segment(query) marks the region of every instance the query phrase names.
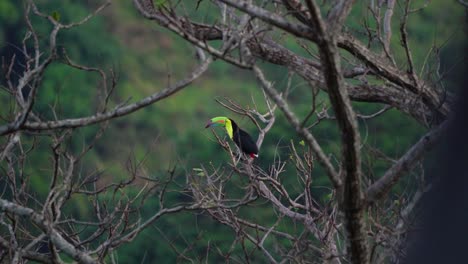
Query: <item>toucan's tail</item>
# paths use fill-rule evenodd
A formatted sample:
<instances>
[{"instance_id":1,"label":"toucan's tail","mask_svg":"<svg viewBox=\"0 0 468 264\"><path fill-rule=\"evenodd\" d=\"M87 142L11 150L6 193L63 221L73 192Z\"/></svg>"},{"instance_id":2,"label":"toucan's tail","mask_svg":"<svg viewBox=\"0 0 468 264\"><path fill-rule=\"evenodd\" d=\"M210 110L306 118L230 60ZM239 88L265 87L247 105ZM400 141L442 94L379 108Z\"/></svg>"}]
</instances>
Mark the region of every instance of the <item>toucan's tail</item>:
<instances>
[{"instance_id":1,"label":"toucan's tail","mask_svg":"<svg viewBox=\"0 0 468 264\"><path fill-rule=\"evenodd\" d=\"M257 158L258 158L259 155L254 153L250 153L249 155L252 159Z\"/></svg>"}]
</instances>

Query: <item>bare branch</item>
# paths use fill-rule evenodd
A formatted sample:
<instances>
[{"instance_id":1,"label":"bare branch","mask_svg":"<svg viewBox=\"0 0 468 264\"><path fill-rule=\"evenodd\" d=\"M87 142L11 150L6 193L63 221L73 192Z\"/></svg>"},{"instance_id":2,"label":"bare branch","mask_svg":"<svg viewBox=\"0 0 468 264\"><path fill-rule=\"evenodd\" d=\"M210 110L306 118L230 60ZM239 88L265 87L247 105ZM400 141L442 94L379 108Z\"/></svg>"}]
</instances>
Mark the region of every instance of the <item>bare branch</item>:
<instances>
[{"instance_id":1,"label":"bare branch","mask_svg":"<svg viewBox=\"0 0 468 264\"><path fill-rule=\"evenodd\" d=\"M20 129L25 130L45 130L81 127L94 124L115 118L127 115L147 106L166 98L186 87L203 74L208 68L212 60L208 59L193 71L189 76L162 90L135 103L125 106L118 106L112 110L102 113L98 113L93 116L73 119L67 119L55 121L37 122L27 122L20 127L16 127L14 123L6 125L0 127L0 136L11 133Z\"/></svg>"},{"instance_id":2,"label":"bare branch","mask_svg":"<svg viewBox=\"0 0 468 264\"><path fill-rule=\"evenodd\" d=\"M251 67L249 64L246 64L226 54L226 51L216 49L209 45L205 42L198 39L196 35L192 33L193 29L189 28L187 31L184 25L184 21L179 18L175 18L160 12L156 12L154 9L146 10L149 5L144 3L148 2L144 0L132 0L138 10L142 15L148 19L154 20L161 25L169 29L198 47L208 52L214 56L222 59L239 67L247 69ZM203 32L209 35L211 30Z\"/></svg>"},{"instance_id":3,"label":"bare branch","mask_svg":"<svg viewBox=\"0 0 468 264\"><path fill-rule=\"evenodd\" d=\"M446 129L449 121L446 121L435 129L429 132L425 135L404 154L392 167L388 169L384 175L377 181L367 188L367 199L369 203L376 202L386 195L389 191L398 181L404 174L417 165L417 163L423 156L423 154L430 150L439 140Z\"/></svg>"},{"instance_id":4,"label":"bare branch","mask_svg":"<svg viewBox=\"0 0 468 264\"><path fill-rule=\"evenodd\" d=\"M338 0L332 8L329 13L327 17L328 27L328 29L332 31L331 34L336 34L340 32L344 22L349 14L355 2L355 0Z\"/></svg>"},{"instance_id":5,"label":"bare branch","mask_svg":"<svg viewBox=\"0 0 468 264\"><path fill-rule=\"evenodd\" d=\"M402 22L400 26L401 38L402 44L404 48L408 63L408 75L409 73L415 86L419 87L419 81L417 77L415 72L413 60L408 41L408 35L406 27L407 22L410 11L410 0L407 0L405 4L404 14L403 17Z\"/></svg>"},{"instance_id":6,"label":"bare branch","mask_svg":"<svg viewBox=\"0 0 468 264\"><path fill-rule=\"evenodd\" d=\"M385 13L383 26L384 40L384 48L386 53L390 55L390 44L392 33L391 23L393 15L394 7L396 1L394 0L388 0L387 3L387 9Z\"/></svg>"},{"instance_id":7,"label":"bare branch","mask_svg":"<svg viewBox=\"0 0 468 264\"><path fill-rule=\"evenodd\" d=\"M65 253L72 258L82 263L97 263L90 255L85 252L81 251L67 241L63 237L53 226L44 216L37 213L33 210L29 208L21 206L5 200L0 198L0 207L2 210L12 214L28 218L42 229L47 234L54 245Z\"/></svg>"},{"instance_id":8,"label":"bare branch","mask_svg":"<svg viewBox=\"0 0 468 264\"><path fill-rule=\"evenodd\" d=\"M366 83L359 85L345 85L352 100L371 102L379 102L391 105L417 119L420 123L428 125L428 120L434 120L434 114L445 116L449 110L448 103L439 99L440 95L434 92L433 86L421 92L414 86L414 82L404 73L372 52L348 33L342 33L336 37L338 46L346 50L369 66L356 72L360 74L370 72L374 75L379 75L391 81L394 85L370 85ZM248 39L246 43L253 56L272 63L285 66L297 73L305 79L317 84L321 89L328 91L322 76L320 63L310 59L299 56L283 47L266 36L257 36L252 39ZM184 32L204 42L209 40L222 39L224 35L230 33L215 25L205 25L184 19L179 23ZM261 8L247 4L243 6L248 14L252 15L287 31L292 30L286 26L292 23L273 13ZM293 14L302 14L309 22L310 14L305 7L297 6L301 2L290 0L284 0L287 4L293 6ZM315 32L308 23L309 29L314 32L311 36L300 36L313 41L317 41ZM410 107L403 103L410 96L415 103ZM346 72L346 76L353 76L354 72ZM427 94L429 99L424 99L420 94ZM142 4L146 4L146 0L139 0ZM271 17L275 17L274 21L270 21ZM240 4L236 0L237 8ZM300 30L307 30L305 27ZM425 101L418 104L421 100ZM230 63L230 60L225 60Z\"/></svg>"},{"instance_id":9,"label":"bare branch","mask_svg":"<svg viewBox=\"0 0 468 264\"><path fill-rule=\"evenodd\" d=\"M263 89L277 105L281 110L287 119L289 123L293 126L298 134L302 136L317 156L319 162L326 170L329 177L333 184L336 188L340 186L342 182L338 174L328 158L325 154L313 135L305 128L301 126L301 124L299 120L291 110L290 110L288 105L285 101L265 78L261 70L256 66L254 66L254 72L257 78L260 82Z\"/></svg>"},{"instance_id":10,"label":"bare branch","mask_svg":"<svg viewBox=\"0 0 468 264\"><path fill-rule=\"evenodd\" d=\"M468 8L468 2L466 2L462 0L458 0L458 2L466 8Z\"/></svg>"}]
</instances>

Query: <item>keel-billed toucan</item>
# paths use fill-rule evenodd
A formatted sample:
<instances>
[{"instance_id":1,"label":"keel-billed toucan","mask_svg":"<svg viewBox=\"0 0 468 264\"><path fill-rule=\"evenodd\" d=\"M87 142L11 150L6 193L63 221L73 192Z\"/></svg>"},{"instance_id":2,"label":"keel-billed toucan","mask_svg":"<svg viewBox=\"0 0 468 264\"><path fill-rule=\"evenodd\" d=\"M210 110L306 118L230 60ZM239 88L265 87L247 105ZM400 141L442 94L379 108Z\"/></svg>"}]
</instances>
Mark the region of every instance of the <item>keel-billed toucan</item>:
<instances>
[{"instance_id":1,"label":"keel-billed toucan","mask_svg":"<svg viewBox=\"0 0 468 264\"><path fill-rule=\"evenodd\" d=\"M226 117L215 117L210 119L207 124L205 128L219 126L223 126L226 130L228 135L243 152L248 155L252 158L258 157L258 148L256 144L248 133L238 127L236 123L233 120Z\"/></svg>"}]
</instances>

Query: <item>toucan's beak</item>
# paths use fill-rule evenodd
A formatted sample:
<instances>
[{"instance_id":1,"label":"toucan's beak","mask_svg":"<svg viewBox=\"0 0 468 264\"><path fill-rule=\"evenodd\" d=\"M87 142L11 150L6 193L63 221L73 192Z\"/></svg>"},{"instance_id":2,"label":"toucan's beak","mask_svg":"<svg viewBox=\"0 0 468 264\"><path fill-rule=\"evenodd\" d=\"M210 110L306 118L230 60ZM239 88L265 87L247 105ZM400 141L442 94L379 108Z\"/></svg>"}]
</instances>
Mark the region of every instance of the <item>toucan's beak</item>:
<instances>
[{"instance_id":1,"label":"toucan's beak","mask_svg":"<svg viewBox=\"0 0 468 264\"><path fill-rule=\"evenodd\" d=\"M210 120L209 119L205 127L206 128L207 128L213 125L214 123Z\"/></svg>"},{"instance_id":2,"label":"toucan's beak","mask_svg":"<svg viewBox=\"0 0 468 264\"><path fill-rule=\"evenodd\" d=\"M209 119L205 127L206 128L210 127L225 126L226 118L222 117L214 117L216 118Z\"/></svg>"}]
</instances>

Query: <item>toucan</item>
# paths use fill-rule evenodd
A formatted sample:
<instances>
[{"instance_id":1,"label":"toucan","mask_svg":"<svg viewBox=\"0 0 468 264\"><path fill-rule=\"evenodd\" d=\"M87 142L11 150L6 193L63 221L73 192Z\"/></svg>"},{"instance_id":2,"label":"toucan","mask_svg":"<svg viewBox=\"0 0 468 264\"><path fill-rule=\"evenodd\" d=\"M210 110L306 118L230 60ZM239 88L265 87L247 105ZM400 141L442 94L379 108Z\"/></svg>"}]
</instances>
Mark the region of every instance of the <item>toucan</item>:
<instances>
[{"instance_id":1,"label":"toucan","mask_svg":"<svg viewBox=\"0 0 468 264\"><path fill-rule=\"evenodd\" d=\"M235 143L241 150L243 152L248 155L252 158L258 157L258 148L256 144L250 135L246 132L238 127L236 123L232 119L225 117L215 117L210 119L205 127L205 128L212 127L220 126L225 127L228 135Z\"/></svg>"}]
</instances>

